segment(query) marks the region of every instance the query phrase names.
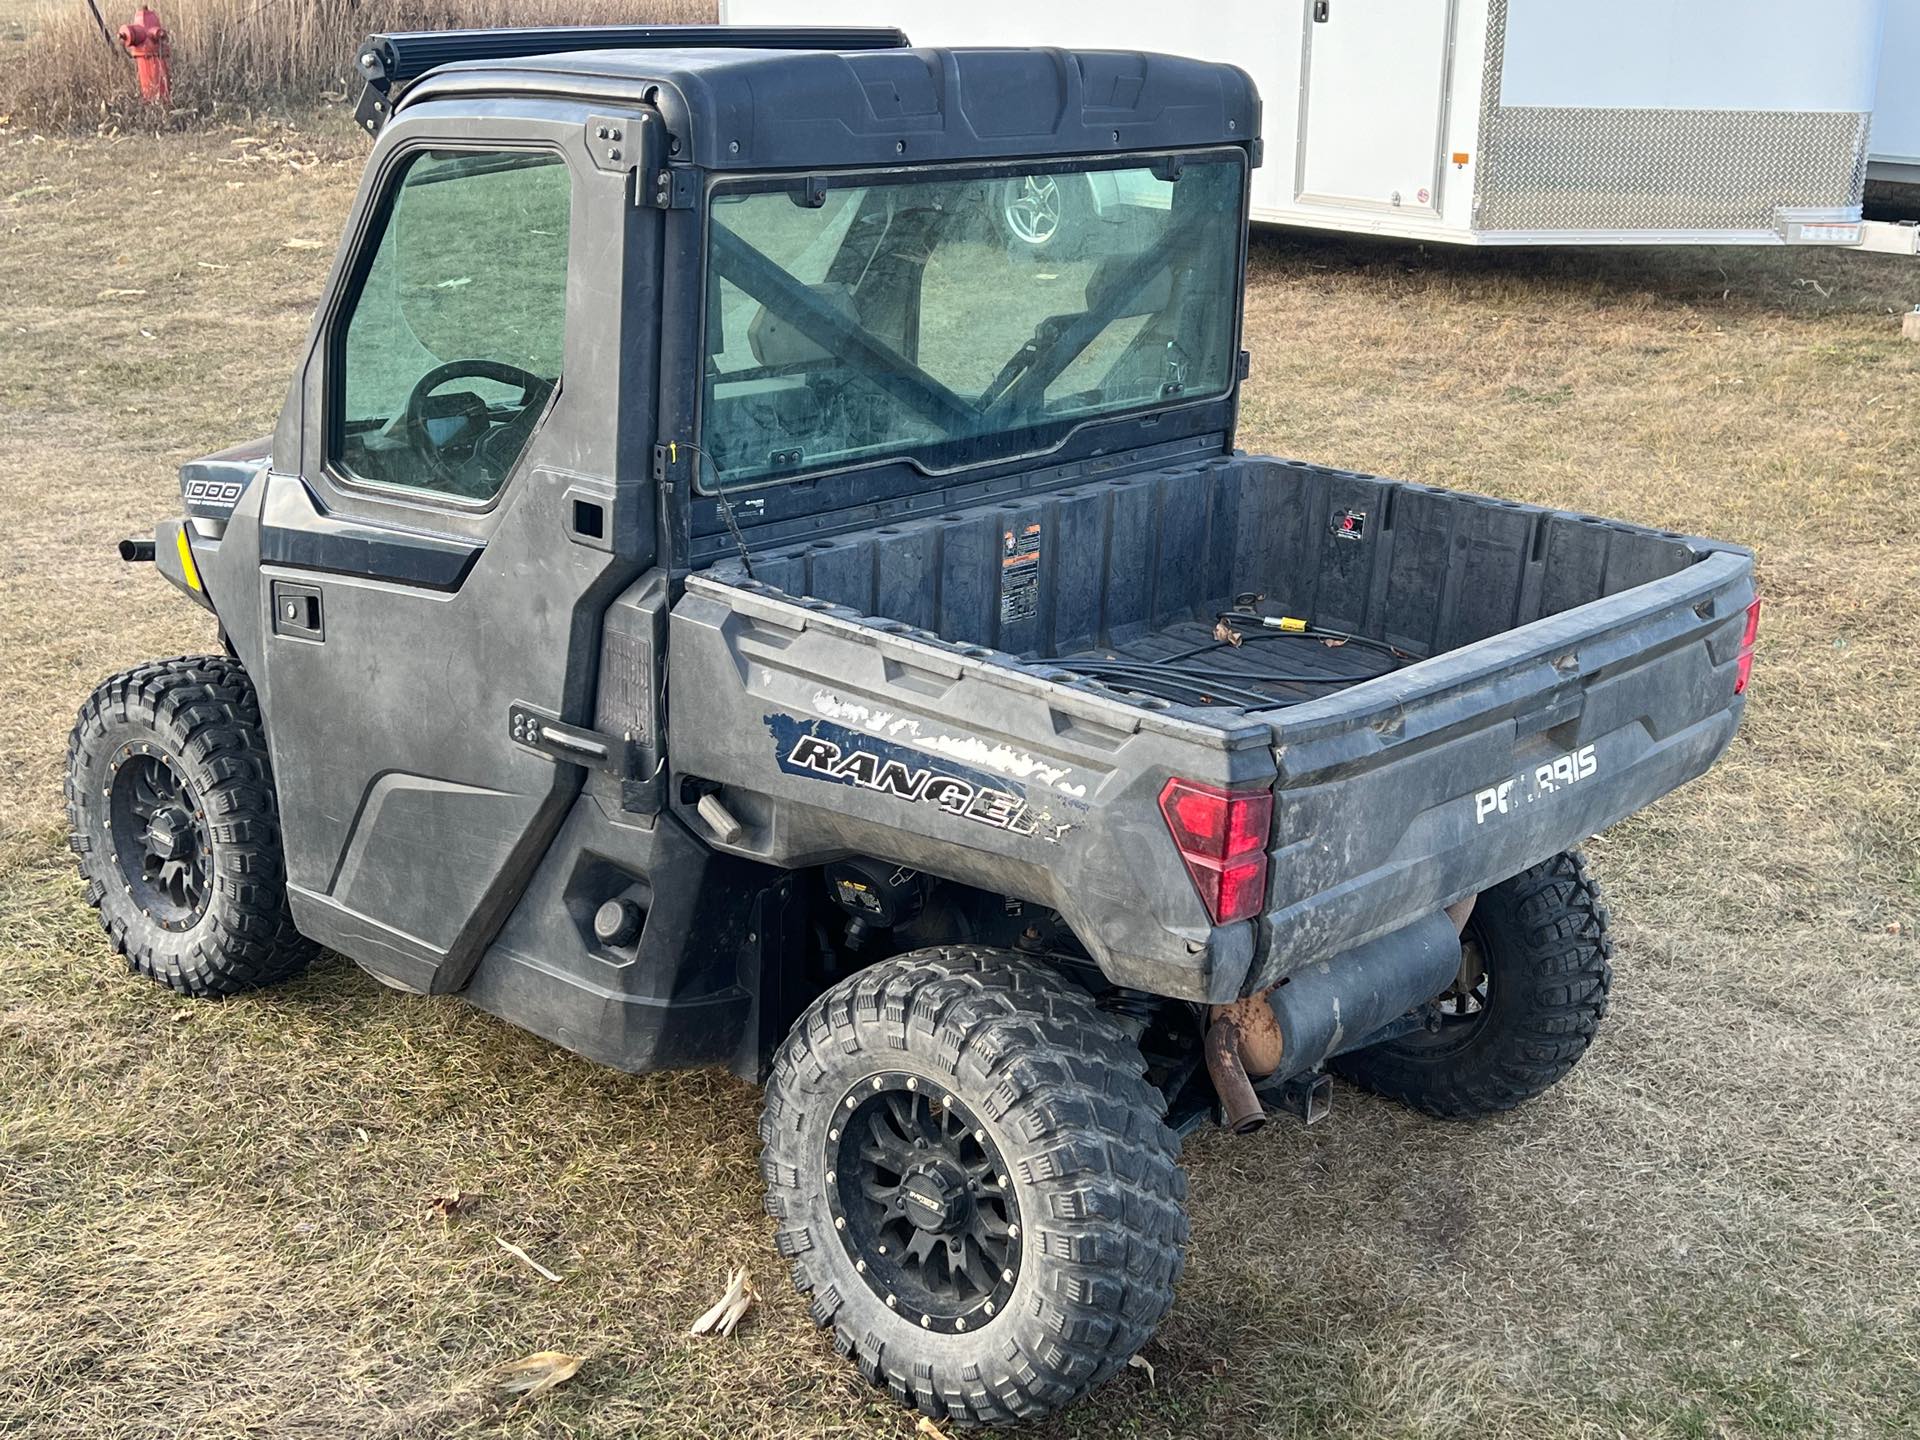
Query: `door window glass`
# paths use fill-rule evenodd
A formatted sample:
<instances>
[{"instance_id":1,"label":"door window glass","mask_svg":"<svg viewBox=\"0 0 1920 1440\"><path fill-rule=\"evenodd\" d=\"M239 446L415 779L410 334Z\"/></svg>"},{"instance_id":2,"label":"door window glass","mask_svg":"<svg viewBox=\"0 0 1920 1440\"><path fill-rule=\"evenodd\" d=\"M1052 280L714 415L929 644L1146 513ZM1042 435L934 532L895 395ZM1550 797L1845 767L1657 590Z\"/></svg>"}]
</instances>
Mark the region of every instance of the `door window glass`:
<instances>
[{"instance_id":1,"label":"door window glass","mask_svg":"<svg viewBox=\"0 0 1920 1440\"><path fill-rule=\"evenodd\" d=\"M473 500L496 495L528 442L562 373L571 184L563 159L543 152L429 152L409 161L400 179L375 253L352 305L338 351L337 417L329 456L353 478Z\"/></svg>"}]
</instances>

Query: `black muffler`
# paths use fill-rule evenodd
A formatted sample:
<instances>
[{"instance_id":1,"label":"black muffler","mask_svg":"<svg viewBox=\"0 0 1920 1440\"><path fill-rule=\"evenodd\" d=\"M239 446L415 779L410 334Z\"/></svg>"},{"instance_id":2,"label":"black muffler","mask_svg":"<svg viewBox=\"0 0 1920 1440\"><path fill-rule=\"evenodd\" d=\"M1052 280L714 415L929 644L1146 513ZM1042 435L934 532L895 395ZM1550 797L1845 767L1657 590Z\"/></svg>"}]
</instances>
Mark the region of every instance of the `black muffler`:
<instances>
[{"instance_id":1,"label":"black muffler","mask_svg":"<svg viewBox=\"0 0 1920 1440\"><path fill-rule=\"evenodd\" d=\"M1437 911L1419 921L1331 958L1302 966L1277 985L1267 997L1281 1034L1281 1062L1264 1087L1313 1070L1334 1056L1365 1046L1405 1023L1407 1015L1449 990L1459 972L1461 953L1459 933L1445 911Z\"/></svg>"}]
</instances>

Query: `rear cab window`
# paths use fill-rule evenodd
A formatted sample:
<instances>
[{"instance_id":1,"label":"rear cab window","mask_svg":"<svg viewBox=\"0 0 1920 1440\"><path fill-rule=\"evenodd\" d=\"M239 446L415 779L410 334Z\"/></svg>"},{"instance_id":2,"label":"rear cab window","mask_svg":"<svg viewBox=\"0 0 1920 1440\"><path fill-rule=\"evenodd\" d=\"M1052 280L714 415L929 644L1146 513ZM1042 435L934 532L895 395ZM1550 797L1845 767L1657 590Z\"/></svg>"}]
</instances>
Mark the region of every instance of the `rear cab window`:
<instances>
[{"instance_id":1,"label":"rear cab window","mask_svg":"<svg viewBox=\"0 0 1920 1440\"><path fill-rule=\"evenodd\" d=\"M1244 155L1230 150L1123 168L1049 166L1029 173L959 172L897 183L876 176L840 175L798 190L788 182L730 182L711 193L707 257L706 361L702 395L703 487L761 483L874 460L902 458L935 471L1045 451L1085 422L1222 395L1233 380Z\"/></svg>"}]
</instances>

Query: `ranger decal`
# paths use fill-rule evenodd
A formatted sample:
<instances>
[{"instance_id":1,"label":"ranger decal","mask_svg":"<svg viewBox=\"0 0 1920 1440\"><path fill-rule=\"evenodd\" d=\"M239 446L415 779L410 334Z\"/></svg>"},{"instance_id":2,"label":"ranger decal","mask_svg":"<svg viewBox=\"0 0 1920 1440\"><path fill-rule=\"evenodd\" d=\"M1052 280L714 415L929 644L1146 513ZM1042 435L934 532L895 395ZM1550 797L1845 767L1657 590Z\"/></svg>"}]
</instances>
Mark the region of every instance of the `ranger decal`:
<instances>
[{"instance_id":1,"label":"ranger decal","mask_svg":"<svg viewBox=\"0 0 1920 1440\"><path fill-rule=\"evenodd\" d=\"M1007 789L992 775L946 761L936 761L922 752L821 719L801 719L780 712L763 717L774 741L776 763L783 772L818 781L854 786L907 802L937 806L948 814L1019 835L1035 835L1054 843L1069 826L1033 812L1025 798Z\"/></svg>"}]
</instances>

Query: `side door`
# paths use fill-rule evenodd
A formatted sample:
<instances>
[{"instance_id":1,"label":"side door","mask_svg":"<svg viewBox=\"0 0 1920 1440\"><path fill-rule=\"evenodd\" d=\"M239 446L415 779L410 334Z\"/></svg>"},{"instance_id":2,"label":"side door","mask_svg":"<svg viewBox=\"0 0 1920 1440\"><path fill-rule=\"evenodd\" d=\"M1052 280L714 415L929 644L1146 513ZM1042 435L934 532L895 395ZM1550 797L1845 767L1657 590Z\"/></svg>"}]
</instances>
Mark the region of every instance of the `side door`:
<instances>
[{"instance_id":1,"label":"side door","mask_svg":"<svg viewBox=\"0 0 1920 1440\"><path fill-rule=\"evenodd\" d=\"M628 175L596 168L580 117L528 101L528 114L402 118L381 142L316 329L306 374L291 398L257 523L264 622L256 662L281 808L292 906L299 927L402 989L458 990L545 852L584 776L581 767L531 743L541 722L590 723L600 620L609 601L653 558L646 495L622 479L621 455L636 443L617 399L630 382L650 395L657 334L629 343L628 270L648 270L659 221L631 204ZM297 471L280 459L297 435Z\"/></svg>"},{"instance_id":2,"label":"side door","mask_svg":"<svg viewBox=\"0 0 1920 1440\"><path fill-rule=\"evenodd\" d=\"M1297 156L1296 197L1297 201L1438 214L1444 166L1442 152L1455 12L1455 0L1305 0L1301 123Z\"/></svg>"}]
</instances>

